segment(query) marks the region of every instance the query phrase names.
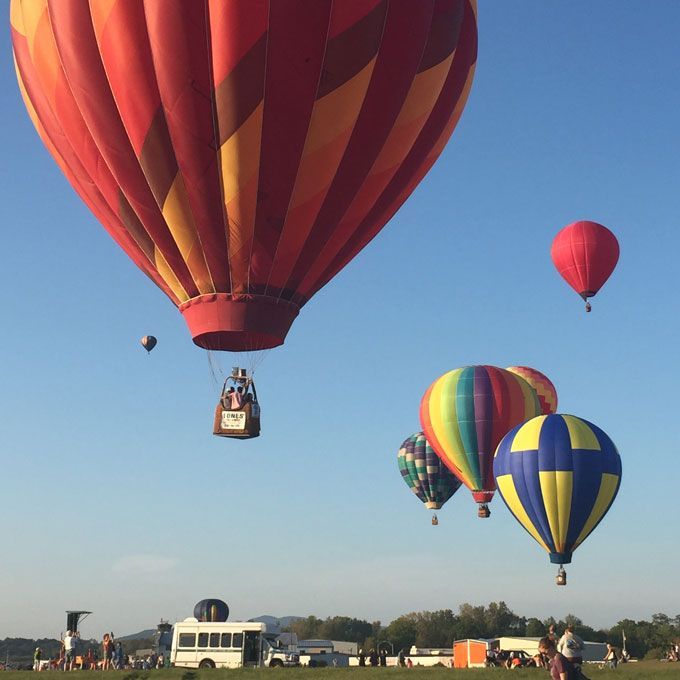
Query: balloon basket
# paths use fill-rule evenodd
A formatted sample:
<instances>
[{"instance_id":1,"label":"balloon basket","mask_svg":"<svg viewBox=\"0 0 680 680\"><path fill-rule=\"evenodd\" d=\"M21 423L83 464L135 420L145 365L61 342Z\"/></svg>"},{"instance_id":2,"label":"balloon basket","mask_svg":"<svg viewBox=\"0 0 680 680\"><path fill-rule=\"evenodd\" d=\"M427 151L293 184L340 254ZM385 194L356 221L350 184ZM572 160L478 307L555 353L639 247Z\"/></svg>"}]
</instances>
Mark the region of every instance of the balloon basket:
<instances>
[{"instance_id":1,"label":"balloon basket","mask_svg":"<svg viewBox=\"0 0 680 680\"><path fill-rule=\"evenodd\" d=\"M556 586L567 586L567 576L566 572L562 566L559 567L556 579Z\"/></svg>"},{"instance_id":2,"label":"balloon basket","mask_svg":"<svg viewBox=\"0 0 680 680\"><path fill-rule=\"evenodd\" d=\"M436 514L433 514L431 521L432 526L437 526L439 523L438 518Z\"/></svg>"},{"instance_id":3,"label":"balloon basket","mask_svg":"<svg viewBox=\"0 0 680 680\"><path fill-rule=\"evenodd\" d=\"M477 513L478 518L489 518L490 514L490 510L487 504L484 503L479 505Z\"/></svg>"},{"instance_id":4,"label":"balloon basket","mask_svg":"<svg viewBox=\"0 0 680 680\"><path fill-rule=\"evenodd\" d=\"M224 408L221 402L216 406L214 421L213 434L217 436L243 439L254 438L260 436L260 427L259 406L256 404L247 404L241 409L234 410ZM252 412L256 409L252 408L257 407L257 416Z\"/></svg>"}]
</instances>

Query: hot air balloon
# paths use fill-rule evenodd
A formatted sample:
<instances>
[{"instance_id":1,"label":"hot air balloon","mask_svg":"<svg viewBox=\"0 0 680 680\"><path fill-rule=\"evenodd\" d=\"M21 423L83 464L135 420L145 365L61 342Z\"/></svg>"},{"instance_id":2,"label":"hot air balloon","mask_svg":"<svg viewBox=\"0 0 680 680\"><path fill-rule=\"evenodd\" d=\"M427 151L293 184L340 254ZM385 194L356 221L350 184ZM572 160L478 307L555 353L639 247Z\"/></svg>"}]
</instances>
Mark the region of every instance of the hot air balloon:
<instances>
[{"instance_id":1,"label":"hot air balloon","mask_svg":"<svg viewBox=\"0 0 680 680\"><path fill-rule=\"evenodd\" d=\"M514 426L540 414L540 406L535 392L523 378L499 367L479 365L455 369L438 378L428 389L421 400L420 420L426 438L443 462L472 492L473 498L479 504L478 517L489 517L488 505L496 488L493 476L493 454L502 437Z\"/></svg>"},{"instance_id":2,"label":"hot air balloon","mask_svg":"<svg viewBox=\"0 0 680 680\"><path fill-rule=\"evenodd\" d=\"M586 302L586 311L590 313L591 307L588 298L594 297L613 272L619 257L619 244L613 233L603 225L590 221L578 221L567 226L558 233L552 243L551 256L554 264L560 274L566 281Z\"/></svg>"},{"instance_id":3,"label":"hot air balloon","mask_svg":"<svg viewBox=\"0 0 680 680\"><path fill-rule=\"evenodd\" d=\"M553 414L539 416L511 430L501 441L494 458L494 473L500 494L513 515L534 539L549 553L551 562L560 565L558 586L566 584L566 573L562 566L571 562L573 552L597 526L613 503L620 485L622 469L619 453L608 435L595 425L576 416Z\"/></svg>"},{"instance_id":4,"label":"hot air balloon","mask_svg":"<svg viewBox=\"0 0 680 680\"><path fill-rule=\"evenodd\" d=\"M435 162L458 122L471 87L477 52L476 0L420 0L413 2L378 0L283 2L264 0L130 2L126 0L10 0L11 31L19 85L30 116L40 136L73 187L118 244L181 310L196 345L208 349L243 351L270 348L282 344L301 307L368 244L397 211Z\"/></svg>"},{"instance_id":5,"label":"hot air balloon","mask_svg":"<svg viewBox=\"0 0 680 680\"><path fill-rule=\"evenodd\" d=\"M143 337L140 341L145 350L149 353L153 350L157 343L157 339L152 335L148 335Z\"/></svg>"},{"instance_id":6,"label":"hot air balloon","mask_svg":"<svg viewBox=\"0 0 680 680\"><path fill-rule=\"evenodd\" d=\"M405 482L427 509L438 510L451 498L461 485L460 480L454 476L442 462L427 441L423 433L419 432L404 440L398 452L398 464L402 477ZM437 515L433 513L432 522L433 526L438 524Z\"/></svg>"},{"instance_id":7,"label":"hot air balloon","mask_svg":"<svg viewBox=\"0 0 680 680\"><path fill-rule=\"evenodd\" d=\"M539 371L533 368L524 366L512 366L505 369L525 379L535 391L537 395L541 410L541 414L545 415L556 412L558 400L556 389L548 377Z\"/></svg>"},{"instance_id":8,"label":"hot air balloon","mask_svg":"<svg viewBox=\"0 0 680 680\"><path fill-rule=\"evenodd\" d=\"M194 608L194 617L201 622L226 622L229 614L229 607L224 601L217 599L205 599L198 602Z\"/></svg>"}]
</instances>

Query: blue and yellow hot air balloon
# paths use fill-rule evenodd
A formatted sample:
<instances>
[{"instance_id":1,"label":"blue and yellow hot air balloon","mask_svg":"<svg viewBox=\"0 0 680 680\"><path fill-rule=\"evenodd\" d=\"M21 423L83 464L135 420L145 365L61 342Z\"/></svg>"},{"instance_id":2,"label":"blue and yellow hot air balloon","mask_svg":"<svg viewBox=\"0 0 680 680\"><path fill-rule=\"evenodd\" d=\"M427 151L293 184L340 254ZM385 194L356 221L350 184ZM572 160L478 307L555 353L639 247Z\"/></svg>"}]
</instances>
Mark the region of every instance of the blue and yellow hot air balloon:
<instances>
[{"instance_id":1,"label":"blue and yellow hot air balloon","mask_svg":"<svg viewBox=\"0 0 680 680\"><path fill-rule=\"evenodd\" d=\"M607 512L616 497L620 484L622 471L621 460L615 445L606 433L592 423L572 415L551 414L538 416L512 429L500 442L494 457L494 474L501 497L515 517L535 540L550 554L550 562L560 565L558 585L566 585L566 574L561 566L571 562L573 552L595 528Z\"/></svg>"},{"instance_id":2,"label":"blue and yellow hot air balloon","mask_svg":"<svg viewBox=\"0 0 680 680\"><path fill-rule=\"evenodd\" d=\"M423 433L419 432L404 440L398 452L398 464L402 477L405 482L427 509L438 510L448 501L461 485L461 481L454 476L445 466L427 441ZM437 515L433 513L432 522L433 526L438 524Z\"/></svg>"}]
</instances>

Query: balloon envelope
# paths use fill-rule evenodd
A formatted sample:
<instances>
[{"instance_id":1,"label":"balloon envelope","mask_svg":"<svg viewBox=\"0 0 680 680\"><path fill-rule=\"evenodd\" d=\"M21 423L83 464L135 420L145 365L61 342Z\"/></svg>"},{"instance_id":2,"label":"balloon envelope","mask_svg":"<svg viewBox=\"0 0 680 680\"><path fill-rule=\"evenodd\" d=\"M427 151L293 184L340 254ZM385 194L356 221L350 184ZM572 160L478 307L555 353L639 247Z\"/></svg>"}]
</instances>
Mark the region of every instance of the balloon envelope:
<instances>
[{"instance_id":1,"label":"balloon envelope","mask_svg":"<svg viewBox=\"0 0 680 680\"><path fill-rule=\"evenodd\" d=\"M461 485L461 481L451 473L428 443L423 433L419 432L406 439L402 444L398 452L398 464L402 477L407 485L428 509L438 510L456 492Z\"/></svg>"},{"instance_id":2,"label":"balloon envelope","mask_svg":"<svg viewBox=\"0 0 680 680\"><path fill-rule=\"evenodd\" d=\"M140 342L145 349L149 352L153 350L157 343L157 339L154 336L148 335L142 338Z\"/></svg>"},{"instance_id":3,"label":"balloon envelope","mask_svg":"<svg viewBox=\"0 0 680 680\"><path fill-rule=\"evenodd\" d=\"M425 436L444 463L473 493L474 500L480 504L490 501L496 488L493 475L493 455L502 437L514 426L540 413L540 407L535 392L523 378L499 367L479 365L455 369L438 378L427 390L421 401L420 418Z\"/></svg>"},{"instance_id":4,"label":"balloon envelope","mask_svg":"<svg viewBox=\"0 0 680 680\"><path fill-rule=\"evenodd\" d=\"M476 0L373 0L289 2L266 0L195 1L191 0L78 2L58 0L10 0L11 31L19 85L30 116L43 141L79 195L119 245L181 310L195 343L204 348L240 351L280 346L301 307L371 241L405 201L441 153L459 120L471 86L477 51Z\"/></svg>"},{"instance_id":5,"label":"balloon envelope","mask_svg":"<svg viewBox=\"0 0 680 680\"><path fill-rule=\"evenodd\" d=\"M497 449L494 460L494 472L500 494L514 516L537 542L549 553L551 562L561 564L570 563L573 552L594 529L604 516L613 502L619 489L622 471L620 456L613 442L599 427L575 416L554 414L539 416L515 428L504 437Z\"/></svg>"},{"instance_id":6,"label":"balloon envelope","mask_svg":"<svg viewBox=\"0 0 680 680\"><path fill-rule=\"evenodd\" d=\"M541 414L545 415L556 412L557 408L558 400L556 389L550 379L542 373L534 368L523 366L512 366L505 369L525 379L535 391L541 408Z\"/></svg>"},{"instance_id":7,"label":"balloon envelope","mask_svg":"<svg viewBox=\"0 0 680 680\"><path fill-rule=\"evenodd\" d=\"M198 602L194 608L194 617L202 622L223 622L227 620L229 613L228 605L224 601L217 599L205 599Z\"/></svg>"},{"instance_id":8,"label":"balloon envelope","mask_svg":"<svg viewBox=\"0 0 680 680\"><path fill-rule=\"evenodd\" d=\"M618 261L619 255L619 244L613 233L603 225L590 221L579 221L566 226L556 235L551 248L551 256L554 264L560 274L575 291L585 300L596 295L612 273Z\"/></svg>"}]
</instances>

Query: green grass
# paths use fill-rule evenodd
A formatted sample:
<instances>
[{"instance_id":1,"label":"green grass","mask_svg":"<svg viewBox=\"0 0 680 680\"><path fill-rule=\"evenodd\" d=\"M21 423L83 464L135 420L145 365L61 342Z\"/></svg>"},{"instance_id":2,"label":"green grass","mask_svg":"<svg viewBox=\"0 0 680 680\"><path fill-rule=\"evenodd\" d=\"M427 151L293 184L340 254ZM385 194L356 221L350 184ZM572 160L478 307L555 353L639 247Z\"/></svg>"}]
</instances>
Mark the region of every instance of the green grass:
<instances>
[{"instance_id":1,"label":"green grass","mask_svg":"<svg viewBox=\"0 0 680 680\"><path fill-rule=\"evenodd\" d=\"M199 670L174 669L147 671L74 671L75 676L81 680L164 680L396 680L443 680L453 674L459 680L549 680L548 672L538 669L520 669L511 671L501 668L486 669L454 670L443 668L415 668L409 669L385 668L302 668L277 669ZM640 662L622 665L616 670L600 669L595 665L586 665L585 672L591 680L680 680L680 663ZM38 680L33 671L8 671L0 673L0 680ZM39 677L43 680L56 680L57 671L53 671Z\"/></svg>"}]
</instances>

